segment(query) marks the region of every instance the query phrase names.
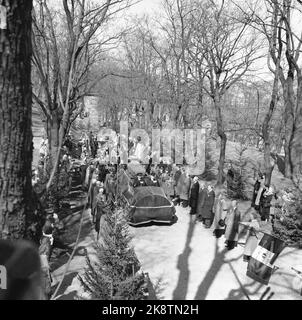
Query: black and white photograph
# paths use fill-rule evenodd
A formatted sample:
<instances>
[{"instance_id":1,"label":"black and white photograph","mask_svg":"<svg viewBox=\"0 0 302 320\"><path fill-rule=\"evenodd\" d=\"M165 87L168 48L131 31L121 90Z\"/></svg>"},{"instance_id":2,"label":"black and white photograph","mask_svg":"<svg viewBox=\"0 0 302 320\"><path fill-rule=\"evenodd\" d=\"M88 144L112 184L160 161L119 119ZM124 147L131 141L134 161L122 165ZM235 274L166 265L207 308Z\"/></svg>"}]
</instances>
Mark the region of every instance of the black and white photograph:
<instances>
[{"instance_id":1,"label":"black and white photograph","mask_svg":"<svg viewBox=\"0 0 302 320\"><path fill-rule=\"evenodd\" d=\"M169 318L181 315L200 316L205 300L302 300L302 0L0 0L0 309L9 300L55 300L96 301L95 316L131 318L147 315L164 315Z\"/></svg>"}]
</instances>

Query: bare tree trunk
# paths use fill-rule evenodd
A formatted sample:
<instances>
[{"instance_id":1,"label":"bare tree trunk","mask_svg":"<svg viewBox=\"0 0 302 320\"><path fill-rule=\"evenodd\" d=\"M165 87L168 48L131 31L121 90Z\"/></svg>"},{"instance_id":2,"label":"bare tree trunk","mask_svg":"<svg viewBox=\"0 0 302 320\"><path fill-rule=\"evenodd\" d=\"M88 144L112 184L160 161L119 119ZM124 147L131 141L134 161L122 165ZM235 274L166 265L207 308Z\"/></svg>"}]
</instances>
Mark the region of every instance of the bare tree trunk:
<instances>
[{"instance_id":1,"label":"bare tree trunk","mask_svg":"<svg viewBox=\"0 0 302 320\"><path fill-rule=\"evenodd\" d=\"M301 174L302 170L302 141L301 143L302 137L302 74L300 73L299 72L298 77L297 97L296 104L296 116L294 128L293 135L291 150L291 155L292 169L293 169L292 173L292 178L297 178L297 175Z\"/></svg>"},{"instance_id":2,"label":"bare tree trunk","mask_svg":"<svg viewBox=\"0 0 302 320\"><path fill-rule=\"evenodd\" d=\"M60 122L58 115L54 112L51 119L47 120L47 134L49 141L49 150L50 160L52 164L55 160L58 151L59 141L59 133L60 125L59 120Z\"/></svg>"},{"instance_id":3,"label":"bare tree trunk","mask_svg":"<svg viewBox=\"0 0 302 320\"><path fill-rule=\"evenodd\" d=\"M7 29L0 29L0 139L0 238L5 239L19 239L25 237L27 217L29 213L32 200L31 171L33 146L32 141L31 116L32 112L31 62L32 48L31 43L32 1L28 0L6 0L7 16Z\"/></svg>"},{"instance_id":4,"label":"bare tree trunk","mask_svg":"<svg viewBox=\"0 0 302 320\"><path fill-rule=\"evenodd\" d=\"M224 125L222 115L221 98L217 93L214 100L214 101L216 113L217 133L220 138L220 154L219 159L218 170L217 185L222 185L224 180L224 169L225 157L226 149L227 137L224 129Z\"/></svg>"},{"instance_id":5,"label":"bare tree trunk","mask_svg":"<svg viewBox=\"0 0 302 320\"><path fill-rule=\"evenodd\" d=\"M272 171L273 173L274 163L272 162L271 153L270 132L270 124L273 113L274 112L277 100L278 92L278 71L276 71L273 86L270 104L269 109L267 113L263 122L262 128L262 132L264 145L264 158L265 172L266 176L265 183L269 185L271 181Z\"/></svg>"},{"instance_id":6,"label":"bare tree trunk","mask_svg":"<svg viewBox=\"0 0 302 320\"><path fill-rule=\"evenodd\" d=\"M287 79L283 89L284 89L285 112L284 114L285 128L285 139L284 144L285 160L285 177L290 178L292 174L291 153L291 148L293 135L294 123L294 99L293 78L294 76L292 70L289 70Z\"/></svg>"}]
</instances>

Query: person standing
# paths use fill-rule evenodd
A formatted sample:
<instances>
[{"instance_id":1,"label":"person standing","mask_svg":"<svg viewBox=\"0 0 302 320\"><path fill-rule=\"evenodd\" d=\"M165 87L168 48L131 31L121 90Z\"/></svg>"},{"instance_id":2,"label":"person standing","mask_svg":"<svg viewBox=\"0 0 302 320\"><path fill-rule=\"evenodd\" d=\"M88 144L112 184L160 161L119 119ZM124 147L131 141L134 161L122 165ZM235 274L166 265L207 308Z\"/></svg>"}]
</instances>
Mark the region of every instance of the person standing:
<instances>
[{"instance_id":1,"label":"person standing","mask_svg":"<svg viewBox=\"0 0 302 320\"><path fill-rule=\"evenodd\" d=\"M93 220L94 222L95 220L95 219L97 208L97 197L99 193L100 188L102 187L102 183L99 181L94 181L91 188L91 197L90 201L91 209L91 213Z\"/></svg>"},{"instance_id":2,"label":"person standing","mask_svg":"<svg viewBox=\"0 0 302 320\"><path fill-rule=\"evenodd\" d=\"M115 173L114 174L114 169L111 169L109 174L106 175L105 184L104 182L105 191L107 196L107 200L110 202L114 202L115 197L116 193L116 185L117 187Z\"/></svg>"},{"instance_id":3,"label":"person standing","mask_svg":"<svg viewBox=\"0 0 302 320\"><path fill-rule=\"evenodd\" d=\"M175 204L179 204L180 200L179 199L179 195L177 185L178 187L178 182L182 173L179 167L180 166L175 165L172 170L173 174L174 186L173 184L174 190L174 197L173 201Z\"/></svg>"},{"instance_id":4,"label":"person standing","mask_svg":"<svg viewBox=\"0 0 302 320\"><path fill-rule=\"evenodd\" d=\"M260 206L260 201L264 191L265 187L265 176L262 176L259 182L260 182L260 185L255 198L254 208L259 212Z\"/></svg>"},{"instance_id":5,"label":"person standing","mask_svg":"<svg viewBox=\"0 0 302 320\"><path fill-rule=\"evenodd\" d=\"M68 155L72 154L73 142L72 144L71 136L68 134L66 137L65 141L63 145L64 147L65 145L67 149L67 153Z\"/></svg>"},{"instance_id":6,"label":"person standing","mask_svg":"<svg viewBox=\"0 0 302 320\"><path fill-rule=\"evenodd\" d=\"M185 168L182 168L182 173L178 181L177 188L177 192L179 195L180 203L185 209L188 205L189 195L191 183L191 179L188 173L189 172L186 172Z\"/></svg>"},{"instance_id":7,"label":"person standing","mask_svg":"<svg viewBox=\"0 0 302 320\"><path fill-rule=\"evenodd\" d=\"M239 231L239 224L241 219L241 215L237 207L237 200L232 200L232 203L230 209L228 210L225 222L226 226L225 233L226 242L225 240L226 247L230 250L237 246Z\"/></svg>"},{"instance_id":8,"label":"person standing","mask_svg":"<svg viewBox=\"0 0 302 320\"><path fill-rule=\"evenodd\" d=\"M201 221L202 221L202 209L205 198L206 192L207 192L205 184L203 181L199 181L199 191L197 201L196 216L196 220Z\"/></svg>"},{"instance_id":9,"label":"person standing","mask_svg":"<svg viewBox=\"0 0 302 320\"><path fill-rule=\"evenodd\" d=\"M216 202L215 200L214 211L214 219L213 223L214 227L213 235L217 238L220 238L225 232L225 219L227 214L228 208L229 210L230 204L228 200L227 202L226 195L226 191L223 189L219 188L217 191Z\"/></svg>"},{"instance_id":10,"label":"person standing","mask_svg":"<svg viewBox=\"0 0 302 320\"><path fill-rule=\"evenodd\" d=\"M271 202L273 198L274 194L274 188L271 186L266 185L266 187L262 193L262 196L260 197L259 210L259 211L261 218L262 221L268 221L270 217L270 212Z\"/></svg>"},{"instance_id":11,"label":"person standing","mask_svg":"<svg viewBox=\"0 0 302 320\"><path fill-rule=\"evenodd\" d=\"M98 180L102 182L103 184L105 181L106 177L109 172L108 167L107 169L107 165L103 164L102 164L100 165L99 166L99 171Z\"/></svg>"},{"instance_id":12,"label":"person standing","mask_svg":"<svg viewBox=\"0 0 302 320\"><path fill-rule=\"evenodd\" d=\"M244 249L243 258L243 262L248 262L250 259L257 246L260 239L260 232L259 232L261 228L260 220L260 216L259 215L255 209L251 209L253 210L249 212L247 221L248 220L244 225L248 226L248 232Z\"/></svg>"},{"instance_id":13,"label":"person standing","mask_svg":"<svg viewBox=\"0 0 302 320\"><path fill-rule=\"evenodd\" d=\"M95 230L97 233L97 240L99 239L100 225L101 217L106 213L106 209L108 205L108 203L106 200L106 198L104 192L104 188L101 187L97 196L96 203L96 211L94 223L95 223Z\"/></svg>"},{"instance_id":14,"label":"person standing","mask_svg":"<svg viewBox=\"0 0 302 320\"><path fill-rule=\"evenodd\" d=\"M205 228L210 228L213 222L214 216L213 208L215 200L215 194L212 185L208 185L204 198L204 200L201 210L202 221L205 226Z\"/></svg>"},{"instance_id":15,"label":"person standing","mask_svg":"<svg viewBox=\"0 0 302 320\"><path fill-rule=\"evenodd\" d=\"M251 207L255 207L255 203L258 191L259 191L261 183L261 181L263 178L262 174L260 173L259 172L258 177L254 185L253 190L253 195L251 205Z\"/></svg>"},{"instance_id":16,"label":"person standing","mask_svg":"<svg viewBox=\"0 0 302 320\"><path fill-rule=\"evenodd\" d=\"M172 200L173 199L175 194L174 187L174 180L170 172L170 174L169 174L168 172L168 177L166 181L166 187L167 197Z\"/></svg>"},{"instance_id":17,"label":"person standing","mask_svg":"<svg viewBox=\"0 0 302 320\"><path fill-rule=\"evenodd\" d=\"M198 177L195 176L193 179L193 181L192 185L190 189L189 205L191 208L190 213L191 215L195 215L197 210L197 206L199 190L199 186Z\"/></svg>"},{"instance_id":18,"label":"person standing","mask_svg":"<svg viewBox=\"0 0 302 320\"><path fill-rule=\"evenodd\" d=\"M47 299L51 298L52 291L51 286L52 280L50 270L49 261L50 259L53 242L54 240L52 235L53 231L53 225L48 219L43 227L43 234L40 242L39 251L40 258L41 262L42 282L42 287L44 292Z\"/></svg>"}]
</instances>

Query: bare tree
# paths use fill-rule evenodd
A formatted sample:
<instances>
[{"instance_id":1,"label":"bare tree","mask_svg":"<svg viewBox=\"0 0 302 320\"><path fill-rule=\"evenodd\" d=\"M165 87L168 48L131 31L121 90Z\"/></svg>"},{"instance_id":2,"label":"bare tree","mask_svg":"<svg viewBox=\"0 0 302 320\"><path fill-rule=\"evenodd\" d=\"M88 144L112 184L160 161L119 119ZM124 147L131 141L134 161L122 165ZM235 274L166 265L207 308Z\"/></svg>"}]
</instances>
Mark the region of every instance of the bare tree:
<instances>
[{"instance_id":1,"label":"bare tree","mask_svg":"<svg viewBox=\"0 0 302 320\"><path fill-rule=\"evenodd\" d=\"M263 14L262 9L258 14L254 8L251 11L255 17L253 26L266 35L269 46L269 67L273 74L278 73L282 89L284 106L283 110L284 128L285 177L292 178L294 169L301 161L299 154L296 150L299 149L299 136L297 128L299 127L299 111L302 105L301 98L302 95L301 90L302 86L301 81L301 66L299 64L302 40L302 34L295 26L301 15L301 3L290 0L284 0L280 1L272 0L263 0L266 9ZM281 49L280 56L280 62L278 55ZM276 33L276 28L279 29Z\"/></svg>"},{"instance_id":2,"label":"bare tree","mask_svg":"<svg viewBox=\"0 0 302 320\"><path fill-rule=\"evenodd\" d=\"M264 142L264 157L266 172L266 183L270 185L271 177L274 165L271 160L270 133L270 123L273 113L275 109L278 96L278 86L280 75L280 68L282 56L283 45L281 37L282 28L283 24L283 20L279 18L277 5L275 3L272 9L273 9L273 13L271 19L271 35L269 45L269 50L271 57L273 57L276 67L274 71L273 69L274 78L272 90L272 94L270 103L268 111L263 122L262 131Z\"/></svg>"},{"instance_id":3,"label":"bare tree","mask_svg":"<svg viewBox=\"0 0 302 320\"><path fill-rule=\"evenodd\" d=\"M110 35L105 28L110 18L131 5L131 0L107 0L100 3L82 0L62 0L62 6L61 10L49 7L47 0L38 0L35 7L34 22L33 51L33 61L39 85L33 96L43 112L45 117L51 157L53 168L52 175L48 184L49 186L59 161L61 147L71 124L82 111L83 97L94 83L89 77L92 66L100 60L105 46L111 43L120 37L120 33Z\"/></svg>"},{"instance_id":4,"label":"bare tree","mask_svg":"<svg viewBox=\"0 0 302 320\"><path fill-rule=\"evenodd\" d=\"M188 119L186 116L186 112L194 94L190 85L190 81L189 76L190 72L189 57L189 47L193 30L191 21L193 8L190 0L183 1L177 0L164 0L163 6L165 17L164 21L160 23L160 32L162 35L160 39L155 36L151 36L151 45L162 61L163 76L166 86L168 95L172 109L172 117L176 125L188 126Z\"/></svg>"},{"instance_id":5,"label":"bare tree","mask_svg":"<svg viewBox=\"0 0 302 320\"><path fill-rule=\"evenodd\" d=\"M199 47L203 55L203 59L195 62L201 64L199 68L203 73L201 85L205 92L210 96L213 101L216 116L217 132L220 139L220 153L217 184L223 183L225 155L227 138L225 130L225 124L223 114L223 98L226 92L242 79L251 69L252 65L261 55L258 51L259 47L259 43L256 39L255 35L249 27L249 19L233 6L229 5L224 1L210 1L202 2L196 1L199 10L196 10L194 18L195 22L194 40L192 45Z\"/></svg>"},{"instance_id":6,"label":"bare tree","mask_svg":"<svg viewBox=\"0 0 302 320\"><path fill-rule=\"evenodd\" d=\"M283 23L282 28L278 34L279 40L277 41L284 43L281 53L285 59L284 63L279 65L280 82L281 82L283 91L284 107L285 139L284 149L285 155L285 176L291 178L293 170L292 155L291 149L292 150L295 127L295 123L297 108L295 107L295 103L299 104L298 98L301 96L300 89L301 91L301 84L299 85L301 81L301 68L298 64L298 62L300 55L302 40L302 34L297 36L292 25L292 10L294 12L293 1L289 0L283 0L282 3L272 0L267 0L268 8L275 7L276 14ZM278 64L278 60L275 51L270 50L271 57L276 67ZM295 77L297 76L297 80L296 94L295 91Z\"/></svg>"}]
</instances>

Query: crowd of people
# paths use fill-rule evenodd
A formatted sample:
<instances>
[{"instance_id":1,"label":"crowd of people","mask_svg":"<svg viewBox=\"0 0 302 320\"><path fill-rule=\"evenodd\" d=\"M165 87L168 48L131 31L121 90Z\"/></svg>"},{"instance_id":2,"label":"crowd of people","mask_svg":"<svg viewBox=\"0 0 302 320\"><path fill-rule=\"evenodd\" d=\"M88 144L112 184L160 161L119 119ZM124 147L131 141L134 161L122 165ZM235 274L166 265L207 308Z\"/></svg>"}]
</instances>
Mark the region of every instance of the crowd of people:
<instances>
[{"instance_id":1,"label":"crowd of people","mask_svg":"<svg viewBox=\"0 0 302 320\"><path fill-rule=\"evenodd\" d=\"M248 231L244 251L243 260L248 262L259 242L260 236L264 226L268 232L273 229L274 215L270 207L277 207L281 196L275 191L274 187L266 184L264 175L259 174L254 186L251 207L245 215L239 210L237 201L228 190L229 185L216 187L214 183L202 180L199 176L192 176L188 167L169 163L153 164L151 160L142 172L132 172L129 164L112 164L99 154L98 143L95 137L91 135L82 141L82 149L79 163L76 167L71 158L71 150L70 137L68 137L63 147L63 155L60 164L60 169L78 176L82 189L89 192L88 201L97 237L99 237L101 221L105 214L111 211L119 196L123 197L127 201L132 199L135 188L149 186L162 188L167 198L176 206L187 208L190 215L195 216L195 223L200 223L207 229L213 227L213 235L217 238L224 236L226 249L231 250L237 246L240 233L245 227ZM60 236L61 229L58 217L54 212L47 216L43 231L40 248L40 254L43 259L42 265L44 272L50 276L48 261L56 241L58 246L65 247L61 243ZM133 159L137 162L137 157L141 152L139 139L133 147ZM39 165L43 167L43 163L47 155L45 145L41 152L41 160ZM141 164L138 160L137 164Z\"/></svg>"}]
</instances>

